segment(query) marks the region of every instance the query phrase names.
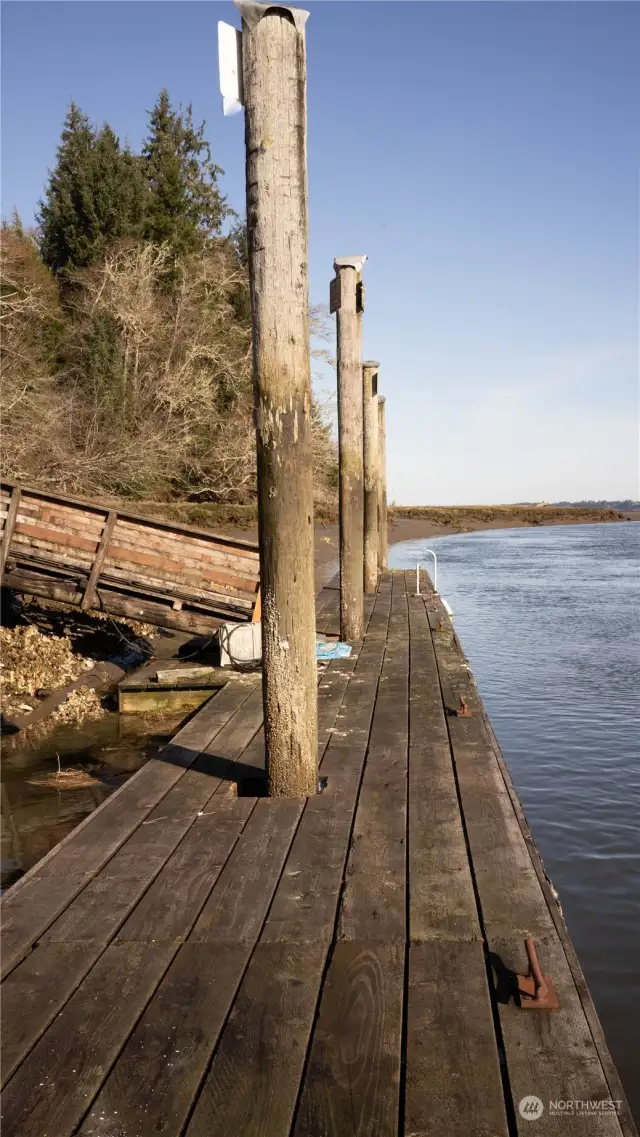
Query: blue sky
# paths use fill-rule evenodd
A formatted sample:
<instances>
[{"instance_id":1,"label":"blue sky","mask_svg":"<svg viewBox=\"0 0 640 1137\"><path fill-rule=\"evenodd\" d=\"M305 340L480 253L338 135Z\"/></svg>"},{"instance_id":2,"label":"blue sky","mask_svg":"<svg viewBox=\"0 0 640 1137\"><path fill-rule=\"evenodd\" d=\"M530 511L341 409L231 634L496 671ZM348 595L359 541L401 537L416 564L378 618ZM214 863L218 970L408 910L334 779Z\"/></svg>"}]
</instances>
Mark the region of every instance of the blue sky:
<instances>
[{"instance_id":1,"label":"blue sky","mask_svg":"<svg viewBox=\"0 0 640 1137\"><path fill-rule=\"evenodd\" d=\"M638 263L640 96L640 6L632 1L544 2L521 0L425 2L320 2L308 4L310 255L311 302L326 303L334 255L367 252L364 356L381 360L380 387L387 396L389 497L399 503L474 503L639 496ZM217 20L241 25L232 2L6 0L2 7L2 116L3 212L15 205L29 222L52 163L66 106L73 97L96 124L108 120L121 138L140 146L148 110L164 85L175 103L193 101L196 119L203 118L231 205L244 210L243 117L222 118L217 71Z\"/></svg>"}]
</instances>

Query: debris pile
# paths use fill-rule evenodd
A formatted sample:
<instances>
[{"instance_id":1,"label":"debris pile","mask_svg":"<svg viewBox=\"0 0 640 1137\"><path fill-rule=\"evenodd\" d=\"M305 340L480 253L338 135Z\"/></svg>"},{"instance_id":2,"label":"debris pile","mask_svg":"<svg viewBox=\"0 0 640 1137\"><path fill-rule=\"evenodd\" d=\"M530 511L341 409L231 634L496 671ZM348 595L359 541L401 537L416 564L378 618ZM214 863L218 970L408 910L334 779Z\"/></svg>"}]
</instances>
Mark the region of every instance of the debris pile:
<instances>
[{"instance_id":1,"label":"debris pile","mask_svg":"<svg viewBox=\"0 0 640 1137\"><path fill-rule=\"evenodd\" d=\"M95 661L73 652L70 640L67 636L46 635L33 625L10 628L0 628L0 686L3 714L9 718L14 714L23 714L37 704L34 697L40 692L46 692L72 682L93 666ZM53 712L52 718L58 721L75 722L87 717L96 717L103 712L99 696L85 687L71 694L64 704Z\"/></svg>"}]
</instances>

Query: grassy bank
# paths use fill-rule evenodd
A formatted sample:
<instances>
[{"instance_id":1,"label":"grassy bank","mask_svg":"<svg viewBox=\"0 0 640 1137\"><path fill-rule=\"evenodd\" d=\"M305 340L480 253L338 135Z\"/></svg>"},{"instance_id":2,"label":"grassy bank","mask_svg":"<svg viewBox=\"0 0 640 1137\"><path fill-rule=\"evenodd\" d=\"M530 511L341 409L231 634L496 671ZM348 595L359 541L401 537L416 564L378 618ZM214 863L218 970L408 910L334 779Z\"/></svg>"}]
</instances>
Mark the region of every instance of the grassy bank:
<instances>
[{"instance_id":1,"label":"grassy bank","mask_svg":"<svg viewBox=\"0 0 640 1137\"><path fill-rule=\"evenodd\" d=\"M493 506L452 507L448 506L393 506L388 509L389 524L408 519L445 527L453 531L489 526L493 523L501 528L534 525L611 522L626 519L629 515L614 509L544 506L539 507L497 505ZM183 502L165 503L148 502L135 504L135 511L155 518L209 528L233 527L250 530L257 527L257 513L255 503L240 505ZM316 508L315 519L317 524L334 524L338 522L337 508Z\"/></svg>"}]
</instances>

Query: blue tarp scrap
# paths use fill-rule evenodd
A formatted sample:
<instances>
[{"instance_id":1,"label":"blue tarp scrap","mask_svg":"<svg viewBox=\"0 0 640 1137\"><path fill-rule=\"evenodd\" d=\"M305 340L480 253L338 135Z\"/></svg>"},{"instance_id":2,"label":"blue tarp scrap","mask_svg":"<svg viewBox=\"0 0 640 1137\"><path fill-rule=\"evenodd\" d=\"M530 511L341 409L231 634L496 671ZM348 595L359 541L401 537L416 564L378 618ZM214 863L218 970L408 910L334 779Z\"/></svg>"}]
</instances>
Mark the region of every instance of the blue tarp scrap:
<instances>
[{"instance_id":1,"label":"blue tarp scrap","mask_svg":"<svg viewBox=\"0 0 640 1137\"><path fill-rule=\"evenodd\" d=\"M316 643L316 658L320 660L329 660L349 657L352 651L352 646L346 643L340 642L322 641L318 640Z\"/></svg>"}]
</instances>

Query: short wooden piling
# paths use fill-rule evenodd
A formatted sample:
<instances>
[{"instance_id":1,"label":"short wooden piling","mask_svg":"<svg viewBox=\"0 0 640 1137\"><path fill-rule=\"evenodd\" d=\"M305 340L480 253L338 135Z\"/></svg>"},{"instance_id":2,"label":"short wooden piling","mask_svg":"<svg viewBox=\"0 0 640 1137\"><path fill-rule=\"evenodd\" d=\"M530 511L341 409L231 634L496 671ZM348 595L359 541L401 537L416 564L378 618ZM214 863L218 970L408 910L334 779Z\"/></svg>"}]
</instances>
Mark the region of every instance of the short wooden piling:
<instances>
[{"instance_id":1,"label":"short wooden piling","mask_svg":"<svg viewBox=\"0 0 640 1137\"><path fill-rule=\"evenodd\" d=\"M386 401L384 397L379 395L378 400L378 568L380 573L388 568L388 533L387 510L387 483L386 460Z\"/></svg>"},{"instance_id":2,"label":"short wooden piling","mask_svg":"<svg viewBox=\"0 0 640 1137\"><path fill-rule=\"evenodd\" d=\"M304 26L308 13L299 10L240 2L245 111L247 219L253 326L254 395L257 436L258 501L262 603L263 685L267 782L269 795L298 796L317 793L317 670L315 653L313 494L308 299L308 239L306 149L306 68Z\"/></svg>"},{"instance_id":3,"label":"short wooden piling","mask_svg":"<svg viewBox=\"0 0 640 1137\"><path fill-rule=\"evenodd\" d=\"M375 592L378 578L378 476L379 467L378 418L378 361L365 361L362 366L363 398L363 457L364 479L364 531L363 552L364 591L368 593Z\"/></svg>"},{"instance_id":4,"label":"short wooden piling","mask_svg":"<svg viewBox=\"0 0 640 1137\"><path fill-rule=\"evenodd\" d=\"M338 428L339 434L340 594L340 632L342 640L350 642L361 638L363 630L363 421L361 358L361 321L358 312L359 275L367 256L338 257L334 263L336 277L332 283L330 308L337 313Z\"/></svg>"}]
</instances>

